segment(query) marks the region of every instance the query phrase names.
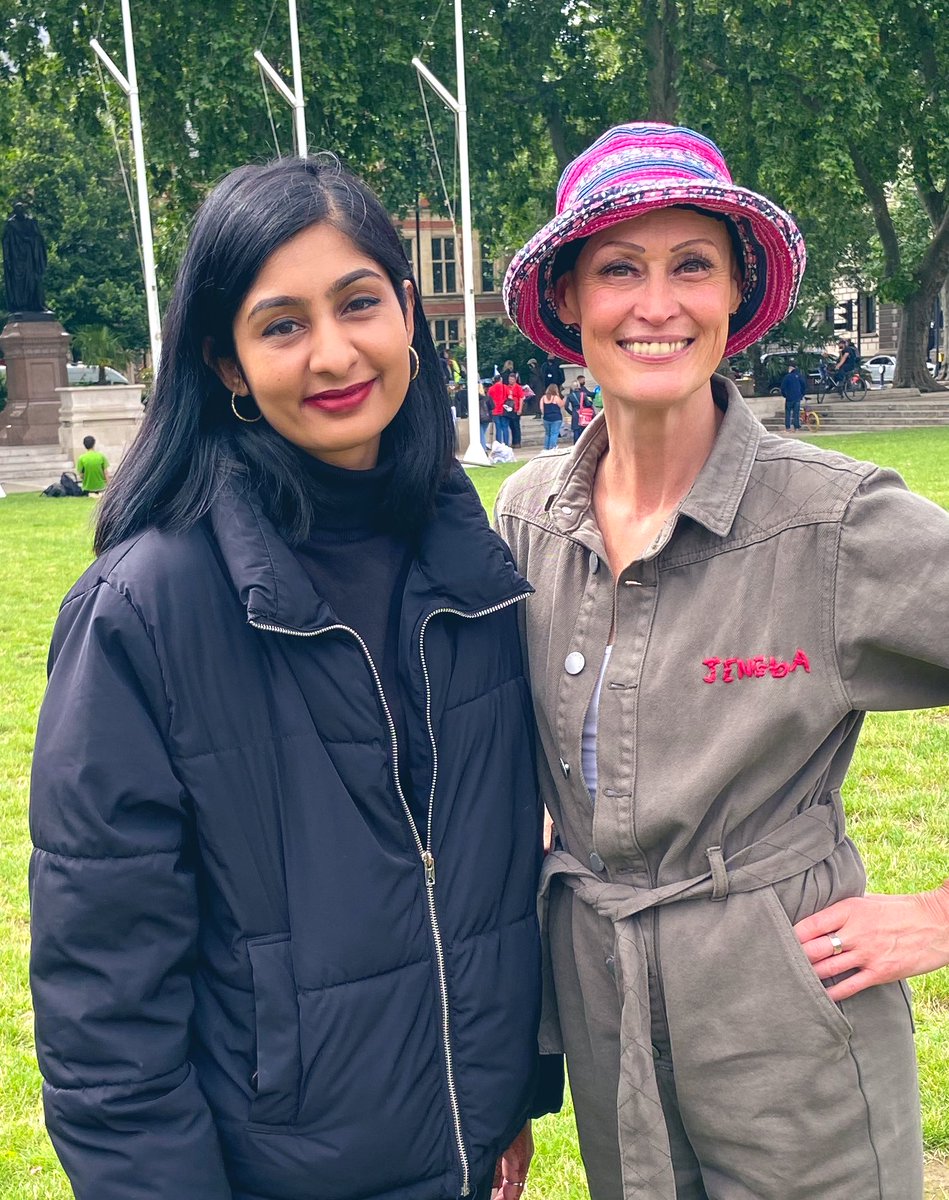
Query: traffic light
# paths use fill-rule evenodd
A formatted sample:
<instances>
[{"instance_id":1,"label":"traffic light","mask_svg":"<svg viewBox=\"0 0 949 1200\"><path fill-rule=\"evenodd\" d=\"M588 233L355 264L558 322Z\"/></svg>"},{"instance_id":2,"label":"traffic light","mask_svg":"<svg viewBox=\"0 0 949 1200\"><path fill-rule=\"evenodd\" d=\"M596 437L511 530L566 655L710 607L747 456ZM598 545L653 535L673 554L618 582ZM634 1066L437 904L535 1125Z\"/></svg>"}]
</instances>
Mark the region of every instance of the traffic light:
<instances>
[{"instance_id":1,"label":"traffic light","mask_svg":"<svg viewBox=\"0 0 949 1200\"><path fill-rule=\"evenodd\" d=\"M853 330L854 326L853 320L854 316L854 302L851 298L845 301L837 304L834 311L833 327L835 331L844 330L848 331Z\"/></svg>"}]
</instances>

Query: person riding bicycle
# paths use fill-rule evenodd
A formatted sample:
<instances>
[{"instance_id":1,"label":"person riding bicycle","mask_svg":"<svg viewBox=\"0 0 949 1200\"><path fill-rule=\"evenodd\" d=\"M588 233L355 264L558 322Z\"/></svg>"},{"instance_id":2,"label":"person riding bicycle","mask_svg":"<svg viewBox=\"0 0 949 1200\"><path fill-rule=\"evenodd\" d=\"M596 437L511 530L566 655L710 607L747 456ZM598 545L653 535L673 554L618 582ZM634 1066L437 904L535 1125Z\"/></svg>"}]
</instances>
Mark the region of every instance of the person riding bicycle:
<instances>
[{"instance_id":1,"label":"person riding bicycle","mask_svg":"<svg viewBox=\"0 0 949 1200\"><path fill-rule=\"evenodd\" d=\"M852 341L841 338L838 342L839 357L834 367L833 375L836 382L840 383L846 378L848 374L856 370L858 365L858 357L856 349Z\"/></svg>"}]
</instances>

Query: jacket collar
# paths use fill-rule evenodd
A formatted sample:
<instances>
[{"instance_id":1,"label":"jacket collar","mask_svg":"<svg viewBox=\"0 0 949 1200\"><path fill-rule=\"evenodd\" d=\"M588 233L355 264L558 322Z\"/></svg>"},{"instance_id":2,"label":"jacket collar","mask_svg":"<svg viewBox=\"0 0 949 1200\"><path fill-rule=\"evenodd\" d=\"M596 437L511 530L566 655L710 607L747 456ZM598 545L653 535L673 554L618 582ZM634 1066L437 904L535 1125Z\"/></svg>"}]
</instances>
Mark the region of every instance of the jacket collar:
<instances>
[{"instance_id":1,"label":"jacket collar","mask_svg":"<svg viewBox=\"0 0 949 1200\"><path fill-rule=\"evenodd\" d=\"M505 545L488 525L480 499L461 468L456 466L437 494L435 513L420 534L416 557L406 585L405 606L421 611L444 607L473 613L533 590L517 572ZM210 510L210 530L249 621L269 623L309 633L347 619L346 614L337 614L317 592L293 552L266 517L255 494L230 483L223 485Z\"/></svg>"},{"instance_id":2,"label":"jacket collar","mask_svg":"<svg viewBox=\"0 0 949 1200\"><path fill-rule=\"evenodd\" d=\"M678 510L722 538L731 530L754 463L763 427L751 411L733 382L721 376L712 375L712 386L716 401L726 410L711 452ZM558 479L546 499L546 508L554 524L565 533L573 533L591 516L593 484L597 466L609 443L605 417L601 412L588 428L568 462L566 473Z\"/></svg>"}]
</instances>

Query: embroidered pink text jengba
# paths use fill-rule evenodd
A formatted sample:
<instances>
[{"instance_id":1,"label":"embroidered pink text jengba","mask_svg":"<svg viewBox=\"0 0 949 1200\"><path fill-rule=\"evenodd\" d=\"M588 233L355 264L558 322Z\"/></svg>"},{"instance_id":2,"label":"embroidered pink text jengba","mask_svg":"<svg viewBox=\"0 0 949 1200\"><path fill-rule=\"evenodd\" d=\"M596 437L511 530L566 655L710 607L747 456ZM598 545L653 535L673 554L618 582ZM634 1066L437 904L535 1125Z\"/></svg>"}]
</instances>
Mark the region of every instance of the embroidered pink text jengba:
<instances>
[{"instance_id":1,"label":"embroidered pink text jengba","mask_svg":"<svg viewBox=\"0 0 949 1200\"><path fill-rule=\"evenodd\" d=\"M703 666L707 668L707 672L702 681L710 685L718 682L729 683L743 679L771 677L776 678L783 678L802 668L806 673L810 673L810 665L808 657L803 649L798 648L790 662L771 656L756 655L748 658L732 657L724 659L713 657L703 660Z\"/></svg>"}]
</instances>

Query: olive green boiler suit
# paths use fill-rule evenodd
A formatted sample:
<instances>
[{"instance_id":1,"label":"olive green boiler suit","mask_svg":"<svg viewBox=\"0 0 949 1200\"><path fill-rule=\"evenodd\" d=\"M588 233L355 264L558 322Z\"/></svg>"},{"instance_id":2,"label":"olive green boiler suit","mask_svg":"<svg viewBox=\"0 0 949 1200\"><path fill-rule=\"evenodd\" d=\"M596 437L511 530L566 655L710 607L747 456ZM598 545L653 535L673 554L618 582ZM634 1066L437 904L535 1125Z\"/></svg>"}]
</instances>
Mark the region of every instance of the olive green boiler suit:
<instances>
[{"instance_id":1,"label":"olive green boiler suit","mask_svg":"<svg viewBox=\"0 0 949 1200\"><path fill-rule=\"evenodd\" d=\"M539 457L506 482L497 504L498 527L536 591L522 614L542 750L542 788L559 836L542 881L551 989L544 1024L545 1050L565 1049L592 1200L916 1200L923 1193L919 1108L908 989L899 983L869 989L838 1005L830 1001L794 934L792 924L832 902L864 892L865 874L857 851L845 834L840 792L865 712L949 704L949 513L908 492L894 473L767 433L729 382L713 377L715 401L726 410L715 445L687 497L647 551L613 580L591 509L592 483L608 435L602 415L573 451ZM599 699L595 803L581 774L581 731L615 618L615 642Z\"/></svg>"}]
</instances>

